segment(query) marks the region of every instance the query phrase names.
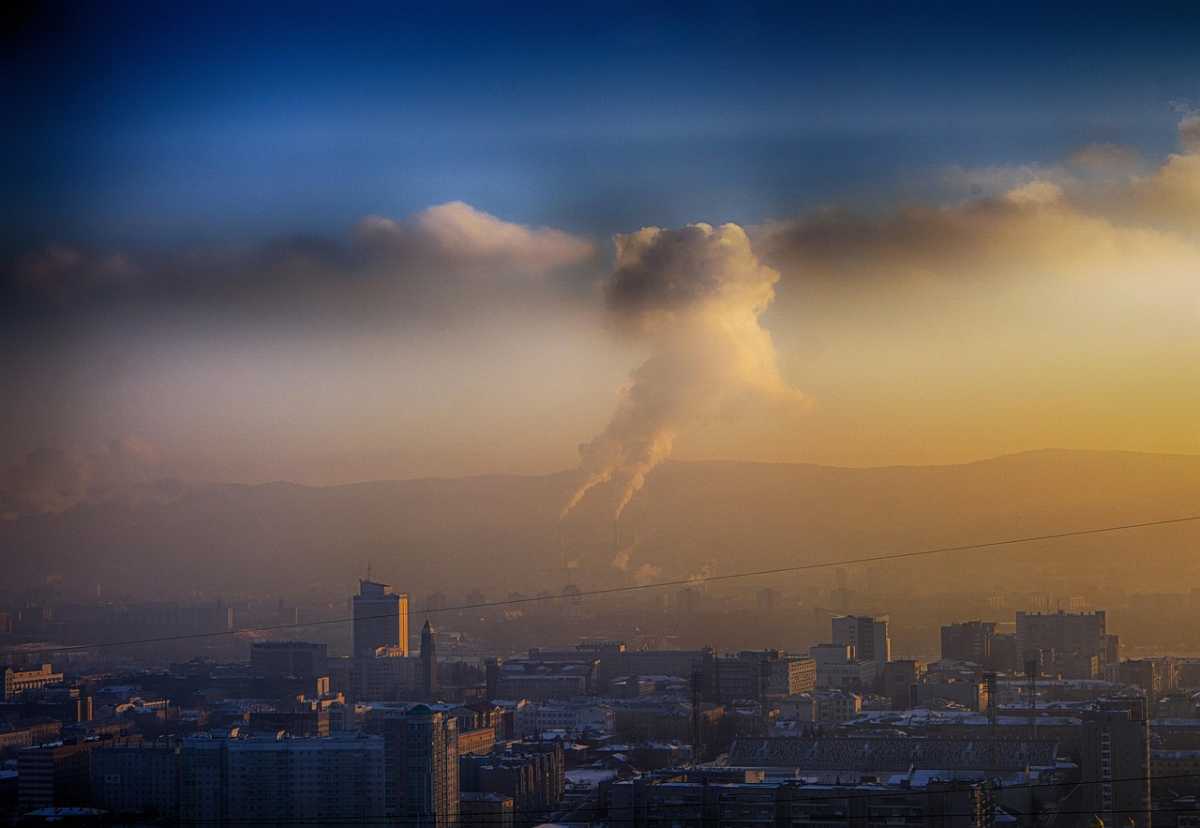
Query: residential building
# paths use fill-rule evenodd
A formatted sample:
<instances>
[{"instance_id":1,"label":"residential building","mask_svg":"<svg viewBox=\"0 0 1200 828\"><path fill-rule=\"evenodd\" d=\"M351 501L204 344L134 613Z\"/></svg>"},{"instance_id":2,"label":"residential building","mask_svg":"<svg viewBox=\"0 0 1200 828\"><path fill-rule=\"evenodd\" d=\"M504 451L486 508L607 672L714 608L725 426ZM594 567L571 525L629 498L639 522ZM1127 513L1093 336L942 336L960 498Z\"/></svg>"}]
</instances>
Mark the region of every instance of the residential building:
<instances>
[{"instance_id":1,"label":"residential building","mask_svg":"<svg viewBox=\"0 0 1200 828\"><path fill-rule=\"evenodd\" d=\"M1152 808L1151 791L1151 761L1149 720L1144 699L1134 698L1099 702L1098 709L1083 714L1083 734L1081 752L1081 776L1085 810L1096 815L1107 825L1131 825L1137 828L1150 828Z\"/></svg>"},{"instance_id":2,"label":"residential building","mask_svg":"<svg viewBox=\"0 0 1200 828\"><path fill-rule=\"evenodd\" d=\"M235 729L226 736L203 735L184 739L179 753L180 765L179 819L184 822L247 822L256 824L327 823L381 820L385 817L385 747L383 738L359 733L342 733L322 738L294 738L278 736L246 736Z\"/></svg>"},{"instance_id":3,"label":"residential building","mask_svg":"<svg viewBox=\"0 0 1200 828\"><path fill-rule=\"evenodd\" d=\"M975 620L941 626L941 658L972 662L979 665L988 667L992 666L992 645L996 630L996 623Z\"/></svg>"},{"instance_id":4,"label":"residential building","mask_svg":"<svg viewBox=\"0 0 1200 828\"><path fill-rule=\"evenodd\" d=\"M681 774L618 781L608 788L605 799L608 823L616 828L648 826L652 828L723 828L729 826L772 828L779 826L819 826L823 828L881 828L899 825L939 826L943 828L978 828L987 824L992 802L986 785L976 782L930 782L921 785L897 786L874 784L841 785L759 781L733 782L720 779L718 784Z\"/></svg>"},{"instance_id":5,"label":"residential building","mask_svg":"<svg viewBox=\"0 0 1200 828\"><path fill-rule=\"evenodd\" d=\"M875 662L881 671L883 665L891 660L891 640L889 636L889 620L886 616L878 617L846 615L834 617L831 622L833 643L854 645L856 660Z\"/></svg>"},{"instance_id":6,"label":"residential building","mask_svg":"<svg viewBox=\"0 0 1200 828\"><path fill-rule=\"evenodd\" d=\"M108 812L123 815L137 815L172 820L178 816L179 800L180 747L176 742L164 741L145 744L131 744L99 748L91 753L91 804Z\"/></svg>"},{"instance_id":7,"label":"residential building","mask_svg":"<svg viewBox=\"0 0 1200 828\"><path fill-rule=\"evenodd\" d=\"M515 828L515 803L512 797L497 793L464 792L460 793L460 819L462 828Z\"/></svg>"},{"instance_id":8,"label":"residential building","mask_svg":"<svg viewBox=\"0 0 1200 828\"><path fill-rule=\"evenodd\" d=\"M543 822L539 817L545 815L562 801L566 785L564 752L560 741L538 743L530 742L513 743L488 756L465 756L460 759L462 792L502 794L513 799L517 821L532 824ZM522 814L533 815L523 819Z\"/></svg>"},{"instance_id":9,"label":"residential building","mask_svg":"<svg viewBox=\"0 0 1200 828\"><path fill-rule=\"evenodd\" d=\"M1107 635L1105 612L1081 613L1069 613L1061 611L1051 613L1032 613L1017 611L1016 616L1016 639L1019 656L1023 662L1035 658L1042 653L1050 653L1052 661L1049 666L1053 670L1053 659L1062 659L1062 668L1054 670L1070 678L1094 678L1099 674L1094 669L1103 667L1114 645Z\"/></svg>"},{"instance_id":10,"label":"residential building","mask_svg":"<svg viewBox=\"0 0 1200 828\"><path fill-rule=\"evenodd\" d=\"M311 678L327 675L327 645L323 643L299 641L261 641L252 643L250 654L250 665L252 670L270 676L291 676Z\"/></svg>"}]
</instances>

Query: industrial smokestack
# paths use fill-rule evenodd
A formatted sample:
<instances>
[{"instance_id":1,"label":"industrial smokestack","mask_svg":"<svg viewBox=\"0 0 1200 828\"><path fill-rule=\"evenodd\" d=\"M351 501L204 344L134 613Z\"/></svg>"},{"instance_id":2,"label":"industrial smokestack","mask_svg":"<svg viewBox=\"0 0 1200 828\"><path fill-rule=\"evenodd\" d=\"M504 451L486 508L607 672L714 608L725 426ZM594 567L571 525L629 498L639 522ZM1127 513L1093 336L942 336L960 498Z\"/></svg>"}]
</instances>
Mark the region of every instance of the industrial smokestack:
<instances>
[{"instance_id":1,"label":"industrial smokestack","mask_svg":"<svg viewBox=\"0 0 1200 828\"><path fill-rule=\"evenodd\" d=\"M728 404L766 398L800 404L804 398L782 381L771 337L758 319L772 301L779 273L759 262L743 229L732 223L715 228L701 222L674 231L651 227L616 237L616 267L604 285L608 310L617 328L650 344L651 356L635 370L606 429L579 449L584 479L569 498L560 515L565 518L593 487L612 481L618 486L614 517L619 518L648 475L671 451L676 437L695 423L718 416Z\"/></svg>"}]
</instances>

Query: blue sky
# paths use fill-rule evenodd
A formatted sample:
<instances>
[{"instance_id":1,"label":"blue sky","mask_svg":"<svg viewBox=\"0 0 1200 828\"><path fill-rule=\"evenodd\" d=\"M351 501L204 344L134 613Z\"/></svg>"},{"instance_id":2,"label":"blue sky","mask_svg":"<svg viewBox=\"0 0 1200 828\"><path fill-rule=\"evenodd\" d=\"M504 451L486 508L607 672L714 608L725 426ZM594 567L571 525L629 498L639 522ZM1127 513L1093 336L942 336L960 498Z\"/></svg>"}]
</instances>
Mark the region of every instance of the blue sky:
<instances>
[{"instance_id":1,"label":"blue sky","mask_svg":"<svg viewBox=\"0 0 1200 828\"><path fill-rule=\"evenodd\" d=\"M849 4L742 8L739 4L589 5L579 9L454 5L208 5L194 10L130 4L48 7L23 21L12 37L4 157L6 247L61 239L104 244L223 241L289 234L341 232L364 214L401 215L457 198L506 218L601 236L647 224L673 225L692 220L757 222L833 201L863 204L902 195L915 174L944 166L1051 162L1087 142L1111 140L1160 156L1172 146L1173 102L1200 99L1197 14L1185 5L1107 10L1094 4L1046 11L1018 4Z\"/></svg>"}]
</instances>

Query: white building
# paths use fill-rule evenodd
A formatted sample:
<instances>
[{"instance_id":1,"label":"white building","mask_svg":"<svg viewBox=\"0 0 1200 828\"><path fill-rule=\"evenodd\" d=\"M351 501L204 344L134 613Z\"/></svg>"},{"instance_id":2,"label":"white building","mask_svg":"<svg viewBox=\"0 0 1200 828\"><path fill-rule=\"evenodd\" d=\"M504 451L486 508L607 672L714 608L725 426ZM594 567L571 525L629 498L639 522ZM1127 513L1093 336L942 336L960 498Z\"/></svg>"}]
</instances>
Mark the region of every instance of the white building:
<instances>
[{"instance_id":1,"label":"white building","mask_svg":"<svg viewBox=\"0 0 1200 828\"><path fill-rule=\"evenodd\" d=\"M615 729L615 712L612 707L604 703L582 700L577 702L573 701L530 702L523 710L524 714L515 720L515 725L523 730L519 732L519 736L528 736L547 731L558 730L574 733L589 731L597 733L612 733Z\"/></svg>"}]
</instances>

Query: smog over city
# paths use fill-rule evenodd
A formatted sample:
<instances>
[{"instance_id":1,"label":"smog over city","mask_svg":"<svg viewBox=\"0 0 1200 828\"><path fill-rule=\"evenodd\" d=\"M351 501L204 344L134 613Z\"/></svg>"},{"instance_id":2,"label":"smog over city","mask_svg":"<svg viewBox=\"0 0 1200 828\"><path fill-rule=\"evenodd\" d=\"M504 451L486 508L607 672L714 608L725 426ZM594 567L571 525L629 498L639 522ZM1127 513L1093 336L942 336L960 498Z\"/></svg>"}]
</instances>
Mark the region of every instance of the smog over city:
<instances>
[{"instance_id":1,"label":"smog over city","mask_svg":"<svg viewBox=\"0 0 1200 828\"><path fill-rule=\"evenodd\" d=\"M1105 8L1082 4L175 4L30 2L3 15L0 261L0 823L501 826L990 826L1200 825L1200 8L1175 3Z\"/></svg>"}]
</instances>

